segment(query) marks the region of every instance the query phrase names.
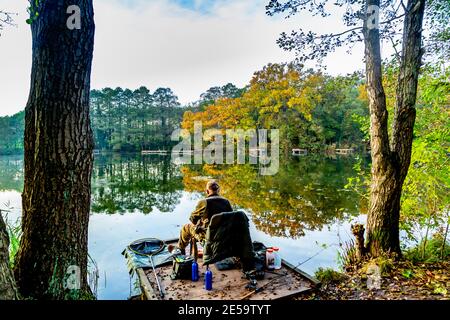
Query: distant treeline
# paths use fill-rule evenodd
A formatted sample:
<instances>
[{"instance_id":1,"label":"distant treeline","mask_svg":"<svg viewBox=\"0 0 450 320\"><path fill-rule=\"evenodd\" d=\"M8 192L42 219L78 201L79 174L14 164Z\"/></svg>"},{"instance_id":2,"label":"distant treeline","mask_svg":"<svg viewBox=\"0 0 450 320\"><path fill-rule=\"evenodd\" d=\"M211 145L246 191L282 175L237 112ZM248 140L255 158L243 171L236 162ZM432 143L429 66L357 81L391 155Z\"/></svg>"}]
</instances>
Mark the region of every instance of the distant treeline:
<instances>
[{"instance_id":1,"label":"distant treeline","mask_svg":"<svg viewBox=\"0 0 450 320\"><path fill-rule=\"evenodd\" d=\"M146 149L169 149L173 143L170 138L172 131L180 126L183 115L186 110L198 111L220 98L235 98L242 94L243 90L230 83L220 87L212 87L200 96L199 100L186 106L181 106L177 97L170 88L159 88L152 93L147 88L143 86L136 90L117 88L107 88L91 91L91 119L96 149L101 150L123 152L134 152ZM0 155L23 153L24 110L12 116L0 117Z\"/></svg>"},{"instance_id":2,"label":"distant treeline","mask_svg":"<svg viewBox=\"0 0 450 320\"><path fill-rule=\"evenodd\" d=\"M368 122L368 113L367 102L361 96L365 93L362 75L355 74L344 77L334 77L300 67L293 64L270 64L262 70L255 73L248 86L239 88L230 83L223 86L212 87L200 95L200 99L186 106L181 106L176 95L170 88L159 88L152 92L144 86L134 90L119 88L107 88L91 91L91 119L96 149L117 152L138 152L142 150L169 149L176 143L171 141L171 133L180 126L187 129L193 129L193 121L202 121L204 129L213 128L279 128L281 133L281 147L288 152L292 148L304 148L313 152L322 151L327 148L344 147L359 147L367 141L364 128ZM23 152L24 111L13 116L0 118L0 154L10 154Z\"/></svg>"}]
</instances>

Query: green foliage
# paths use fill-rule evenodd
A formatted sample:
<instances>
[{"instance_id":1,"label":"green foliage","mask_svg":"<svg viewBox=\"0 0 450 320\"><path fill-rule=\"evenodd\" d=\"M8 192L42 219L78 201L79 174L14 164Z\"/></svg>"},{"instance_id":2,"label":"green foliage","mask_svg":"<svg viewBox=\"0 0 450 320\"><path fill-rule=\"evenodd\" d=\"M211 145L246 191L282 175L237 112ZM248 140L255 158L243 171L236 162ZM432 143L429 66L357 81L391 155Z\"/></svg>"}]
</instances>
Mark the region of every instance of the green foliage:
<instances>
[{"instance_id":1,"label":"green foliage","mask_svg":"<svg viewBox=\"0 0 450 320\"><path fill-rule=\"evenodd\" d=\"M409 238L414 239L419 230L424 228L433 230L440 226L448 223L448 214L450 198L449 188L450 184L450 168L449 164L450 144L450 112L449 108L450 98L450 84L449 80L450 70L436 74L436 70L429 69L420 77L417 107L417 117L411 162L408 174L404 184L402 197L401 226L408 234Z\"/></svg>"},{"instance_id":2,"label":"green foliage","mask_svg":"<svg viewBox=\"0 0 450 320\"><path fill-rule=\"evenodd\" d=\"M357 250L354 242L352 238L351 240L346 242L342 245L341 249L337 251L337 263L340 269L341 270L346 271L354 268L359 262L359 260L357 254Z\"/></svg>"},{"instance_id":3,"label":"green foliage","mask_svg":"<svg viewBox=\"0 0 450 320\"><path fill-rule=\"evenodd\" d=\"M241 97L245 93L246 89L244 88L237 88L233 83L229 83L221 87L217 86L209 88L206 92L202 93L199 100L193 104L197 107L195 107L195 111L204 111L207 106L214 104L217 100L227 98L232 98L232 99Z\"/></svg>"},{"instance_id":4,"label":"green foliage","mask_svg":"<svg viewBox=\"0 0 450 320\"><path fill-rule=\"evenodd\" d=\"M120 88L113 89L107 88L91 91L91 118L96 148L103 150L129 152L140 151L146 149L164 149L172 146L170 136L181 120L182 109L175 94L168 88L159 88L153 94L144 86L134 91Z\"/></svg>"},{"instance_id":5,"label":"green foliage","mask_svg":"<svg viewBox=\"0 0 450 320\"><path fill-rule=\"evenodd\" d=\"M22 232L20 224L17 224L13 226L11 225L7 225L8 233L10 242L9 253L10 263L12 269L14 266L15 257L19 249L20 241L21 236Z\"/></svg>"},{"instance_id":6,"label":"green foliage","mask_svg":"<svg viewBox=\"0 0 450 320\"><path fill-rule=\"evenodd\" d=\"M4 205L6 209L0 209L0 216L1 214L6 225L6 230L8 234L10 244L9 245L9 260L11 268L15 267L14 266L15 257L19 249L20 240L22 232L21 230L20 221L11 222L8 218L8 214L11 210L9 203L5 203Z\"/></svg>"},{"instance_id":7,"label":"green foliage","mask_svg":"<svg viewBox=\"0 0 450 320\"><path fill-rule=\"evenodd\" d=\"M370 181L369 176L370 170L367 170L367 166L365 163L363 158L357 156L357 161L354 165L353 168L356 174L352 177L348 178L347 183L344 188L348 190L352 190L358 193L361 197L362 201L368 202L368 193L370 186Z\"/></svg>"},{"instance_id":8,"label":"green foliage","mask_svg":"<svg viewBox=\"0 0 450 320\"><path fill-rule=\"evenodd\" d=\"M345 279L346 277L345 275L334 270L330 268L324 268L320 267L315 272L315 276L321 283L326 284L332 283L339 282Z\"/></svg>"},{"instance_id":9,"label":"green foliage","mask_svg":"<svg viewBox=\"0 0 450 320\"><path fill-rule=\"evenodd\" d=\"M444 232L437 232L429 239L424 239L418 244L416 246L405 251L404 255L406 259L407 259L414 263L431 263L444 260L448 260L450 257L450 247L448 237L446 240Z\"/></svg>"},{"instance_id":10,"label":"green foliage","mask_svg":"<svg viewBox=\"0 0 450 320\"><path fill-rule=\"evenodd\" d=\"M412 278L414 275L413 271L410 269L406 269L402 270L402 276L408 279Z\"/></svg>"},{"instance_id":11,"label":"green foliage","mask_svg":"<svg viewBox=\"0 0 450 320\"><path fill-rule=\"evenodd\" d=\"M36 21L39 16L39 14L38 10L41 3L41 0L29 0L30 5L29 6L27 9L28 14L29 12L29 18L25 20L27 24L31 24L35 21Z\"/></svg>"},{"instance_id":12,"label":"green foliage","mask_svg":"<svg viewBox=\"0 0 450 320\"><path fill-rule=\"evenodd\" d=\"M368 273L372 266L376 265L379 269L381 277L382 276L386 276L388 275L390 271L394 269L395 263L393 257L390 256L386 254L387 255L380 256L376 258L368 260L362 267L361 270L362 273Z\"/></svg>"}]
</instances>

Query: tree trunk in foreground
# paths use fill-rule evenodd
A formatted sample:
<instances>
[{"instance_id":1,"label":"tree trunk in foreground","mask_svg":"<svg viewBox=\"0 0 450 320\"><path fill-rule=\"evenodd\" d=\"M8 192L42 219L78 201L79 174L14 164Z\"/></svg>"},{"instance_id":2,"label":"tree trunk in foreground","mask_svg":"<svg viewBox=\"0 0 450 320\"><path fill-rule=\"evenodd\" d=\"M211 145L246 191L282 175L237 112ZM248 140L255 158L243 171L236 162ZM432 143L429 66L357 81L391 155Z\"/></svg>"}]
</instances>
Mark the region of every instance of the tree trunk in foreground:
<instances>
[{"instance_id":1,"label":"tree trunk in foreground","mask_svg":"<svg viewBox=\"0 0 450 320\"><path fill-rule=\"evenodd\" d=\"M423 0L409 0L404 25L403 47L400 64L400 72L397 87L397 99L395 109L391 144L389 143L388 126L388 114L386 106L386 99L382 83L380 40L379 30L364 27L367 89L369 101L371 124L370 130L372 154L372 179L367 226L367 250L373 256L377 256L385 252L392 252L400 254L399 230L400 208L400 203L402 188L410 164L415 113L416 94L422 53L421 40L422 25L425 5ZM368 0L366 4L380 6L380 0Z\"/></svg>"},{"instance_id":2,"label":"tree trunk in foreground","mask_svg":"<svg viewBox=\"0 0 450 320\"><path fill-rule=\"evenodd\" d=\"M94 37L94 25L92 0L46 0L39 2L39 16L32 24L33 51L30 95L26 106L24 143L25 149L24 191L22 197L23 214L22 219L23 234L16 260L15 274L21 296L39 299L54 299L77 298L88 291L87 274L88 225L90 208L93 139L90 125L89 110L90 77ZM74 5L80 7L81 29L68 29L67 20L72 15L67 13L68 7Z\"/></svg>"},{"instance_id":3,"label":"tree trunk in foreground","mask_svg":"<svg viewBox=\"0 0 450 320\"><path fill-rule=\"evenodd\" d=\"M1 214L0 212L0 300L15 300L18 298L18 294L12 270L11 271L9 260L9 239L7 229Z\"/></svg>"}]
</instances>

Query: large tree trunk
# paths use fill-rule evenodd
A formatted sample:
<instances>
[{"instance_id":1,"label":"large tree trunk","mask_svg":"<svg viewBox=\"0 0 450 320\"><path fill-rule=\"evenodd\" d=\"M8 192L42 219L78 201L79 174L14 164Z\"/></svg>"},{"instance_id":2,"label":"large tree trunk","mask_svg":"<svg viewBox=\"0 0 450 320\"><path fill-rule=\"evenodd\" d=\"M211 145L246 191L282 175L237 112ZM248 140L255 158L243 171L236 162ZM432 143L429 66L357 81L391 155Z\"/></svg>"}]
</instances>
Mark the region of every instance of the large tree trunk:
<instances>
[{"instance_id":1,"label":"large tree trunk","mask_svg":"<svg viewBox=\"0 0 450 320\"><path fill-rule=\"evenodd\" d=\"M88 226L90 207L93 140L89 116L90 77L94 37L94 25L92 0L47 0L39 2L39 16L32 24L33 52L30 94L26 108L25 125L25 154L24 191L22 197L23 212L22 223L23 233L15 267L15 276L21 294L25 297L50 299L77 298L82 293L88 291L87 272ZM66 13L70 5L77 5L81 11L81 29L68 29L66 22L70 15ZM77 270L81 271L79 279L74 279L77 275Z\"/></svg>"},{"instance_id":2,"label":"large tree trunk","mask_svg":"<svg viewBox=\"0 0 450 320\"><path fill-rule=\"evenodd\" d=\"M18 294L12 270L11 271L9 260L9 239L7 229L0 211L0 300L14 300L18 298Z\"/></svg>"},{"instance_id":3,"label":"large tree trunk","mask_svg":"<svg viewBox=\"0 0 450 320\"><path fill-rule=\"evenodd\" d=\"M367 248L372 256L377 256L385 252L394 252L400 254L399 231L400 207L400 201L403 183L409 168L415 116L415 105L418 79L421 61L421 32L424 9L424 0L410 0L407 7L408 11L405 18L404 29L403 46L397 95L397 103L395 109L392 144L389 143L386 100L382 82L380 44L379 30L364 27L367 87L371 121L371 126L370 130L372 154L372 179L367 226ZM380 0L368 0L367 5L380 5Z\"/></svg>"}]
</instances>

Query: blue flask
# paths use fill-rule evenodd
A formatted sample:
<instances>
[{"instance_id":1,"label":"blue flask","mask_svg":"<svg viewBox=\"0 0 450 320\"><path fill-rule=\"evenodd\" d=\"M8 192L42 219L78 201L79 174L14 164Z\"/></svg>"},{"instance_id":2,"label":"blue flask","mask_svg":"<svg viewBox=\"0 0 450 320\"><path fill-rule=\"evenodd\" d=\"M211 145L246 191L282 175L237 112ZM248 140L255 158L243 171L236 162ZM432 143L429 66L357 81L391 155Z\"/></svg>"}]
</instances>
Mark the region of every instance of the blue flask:
<instances>
[{"instance_id":1,"label":"blue flask","mask_svg":"<svg viewBox=\"0 0 450 320\"><path fill-rule=\"evenodd\" d=\"M199 280L198 271L198 264L194 261L193 260L192 267L192 281L197 281Z\"/></svg>"},{"instance_id":2,"label":"blue flask","mask_svg":"<svg viewBox=\"0 0 450 320\"><path fill-rule=\"evenodd\" d=\"M213 290L212 289L212 275L213 277L212 271L208 268L205 274L205 289L209 291Z\"/></svg>"}]
</instances>

